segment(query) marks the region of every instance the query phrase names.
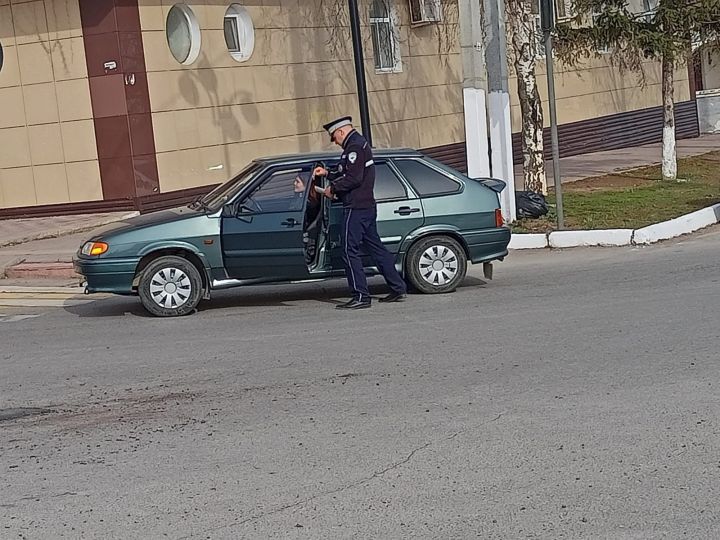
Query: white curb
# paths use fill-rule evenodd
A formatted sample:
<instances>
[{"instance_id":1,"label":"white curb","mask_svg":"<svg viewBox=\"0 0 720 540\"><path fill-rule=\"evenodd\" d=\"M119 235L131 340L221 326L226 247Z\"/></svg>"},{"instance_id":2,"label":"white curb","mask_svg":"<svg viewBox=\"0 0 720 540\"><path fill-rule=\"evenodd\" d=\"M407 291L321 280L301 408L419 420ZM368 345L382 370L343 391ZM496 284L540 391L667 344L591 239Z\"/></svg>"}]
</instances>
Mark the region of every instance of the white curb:
<instances>
[{"instance_id":1,"label":"white curb","mask_svg":"<svg viewBox=\"0 0 720 540\"><path fill-rule=\"evenodd\" d=\"M548 239L546 234L512 234L508 249L531 249L544 248L548 247Z\"/></svg>"},{"instance_id":2,"label":"white curb","mask_svg":"<svg viewBox=\"0 0 720 540\"><path fill-rule=\"evenodd\" d=\"M716 210L720 205L715 205L668 221L648 226L635 231L634 240L634 244L650 244L658 241L673 238L685 234L690 233L718 222Z\"/></svg>"},{"instance_id":3,"label":"white curb","mask_svg":"<svg viewBox=\"0 0 720 540\"><path fill-rule=\"evenodd\" d=\"M629 245L631 242L633 231L632 229L613 229L609 230L591 230L569 231L557 231L549 233L549 246L553 248L558 248L600 246L618 246Z\"/></svg>"},{"instance_id":4,"label":"white curb","mask_svg":"<svg viewBox=\"0 0 720 540\"><path fill-rule=\"evenodd\" d=\"M603 246L648 245L659 241L673 238L690 233L720 222L720 203L671 220L634 230L630 229L587 230L569 231L556 231L546 234L512 234L508 249L516 250L518 249L559 248Z\"/></svg>"}]
</instances>

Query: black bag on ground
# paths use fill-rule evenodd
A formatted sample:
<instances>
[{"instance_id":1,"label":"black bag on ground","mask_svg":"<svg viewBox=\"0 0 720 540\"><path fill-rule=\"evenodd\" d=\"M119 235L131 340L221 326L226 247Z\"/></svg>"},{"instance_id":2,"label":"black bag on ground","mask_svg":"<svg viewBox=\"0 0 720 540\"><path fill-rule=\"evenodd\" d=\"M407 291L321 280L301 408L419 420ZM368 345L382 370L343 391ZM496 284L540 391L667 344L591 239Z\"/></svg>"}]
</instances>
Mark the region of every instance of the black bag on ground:
<instances>
[{"instance_id":1,"label":"black bag on ground","mask_svg":"<svg viewBox=\"0 0 720 540\"><path fill-rule=\"evenodd\" d=\"M544 196L540 193L529 191L516 191L516 212L518 218L531 218L536 219L548 213L548 207Z\"/></svg>"}]
</instances>

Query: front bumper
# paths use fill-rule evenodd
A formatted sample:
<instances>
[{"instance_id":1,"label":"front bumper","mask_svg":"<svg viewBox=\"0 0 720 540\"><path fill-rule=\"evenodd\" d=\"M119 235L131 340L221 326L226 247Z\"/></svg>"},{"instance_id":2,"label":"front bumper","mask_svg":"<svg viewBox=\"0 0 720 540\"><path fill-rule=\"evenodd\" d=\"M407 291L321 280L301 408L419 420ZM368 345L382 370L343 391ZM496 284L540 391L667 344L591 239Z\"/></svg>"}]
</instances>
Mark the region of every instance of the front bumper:
<instances>
[{"instance_id":1,"label":"front bumper","mask_svg":"<svg viewBox=\"0 0 720 540\"><path fill-rule=\"evenodd\" d=\"M134 294L132 284L140 258L106 259L101 258L93 259L76 256L73 261L75 271L83 276L87 284L86 289L87 293L105 292L119 294Z\"/></svg>"}]
</instances>

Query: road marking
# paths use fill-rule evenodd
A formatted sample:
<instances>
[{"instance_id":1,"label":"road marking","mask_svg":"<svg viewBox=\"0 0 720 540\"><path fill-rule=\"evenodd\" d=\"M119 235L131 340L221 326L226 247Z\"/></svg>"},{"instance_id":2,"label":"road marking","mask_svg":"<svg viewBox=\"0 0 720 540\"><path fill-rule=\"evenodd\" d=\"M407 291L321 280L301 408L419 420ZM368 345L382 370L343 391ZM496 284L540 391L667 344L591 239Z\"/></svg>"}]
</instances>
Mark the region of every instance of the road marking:
<instances>
[{"instance_id":1,"label":"road marking","mask_svg":"<svg viewBox=\"0 0 720 540\"><path fill-rule=\"evenodd\" d=\"M88 304L98 299L88 300L64 299L5 299L0 296L0 306L5 307L69 307Z\"/></svg>"},{"instance_id":2,"label":"road marking","mask_svg":"<svg viewBox=\"0 0 720 540\"><path fill-rule=\"evenodd\" d=\"M17 322L38 317L42 314L25 314L7 315L0 313L0 323L8 323Z\"/></svg>"},{"instance_id":3,"label":"road marking","mask_svg":"<svg viewBox=\"0 0 720 540\"><path fill-rule=\"evenodd\" d=\"M107 297L105 294L88 296L82 294L83 289L75 287L69 287L65 288L61 287L56 288L46 287L0 287L0 306L25 307L68 307L86 304Z\"/></svg>"}]
</instances>

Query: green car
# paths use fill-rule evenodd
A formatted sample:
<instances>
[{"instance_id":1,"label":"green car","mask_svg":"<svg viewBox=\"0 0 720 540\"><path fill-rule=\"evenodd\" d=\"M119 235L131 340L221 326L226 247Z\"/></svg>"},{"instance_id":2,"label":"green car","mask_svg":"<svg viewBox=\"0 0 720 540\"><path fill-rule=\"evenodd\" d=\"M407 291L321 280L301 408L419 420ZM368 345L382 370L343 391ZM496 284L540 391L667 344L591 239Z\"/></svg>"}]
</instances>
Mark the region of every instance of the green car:
<instances>
[{"instance_id":1,"label":"green car","mask_svg":"<svg viewBox=\"0 0 720 540\"><path fill-rule=\"evenodd\" d=\"M303 154L257 159L234 178L185 207L138 216L113 225L95 234L75 255L75 270L86 279L86 293L107 292L125 295L139 295L144 307L155 316L177 316L191 313L202 299L209 299L211 291L245 285L304 281L344 276L343 253L340 241L342 206L320 195L324 179L310 176L316 165L335 166L338 154ZM501 180L472 179L414 150L379 150L375 152L378 229L384 245L396 256L396 266L412 288L424 293L452 292L464 279L468 262L483 263L486 276L491 277L492 260L502 260L507 254L511 231L503 223L499 207L499 192L506 186ZM378 272L368 257L365 266L369 276Z\"/></svg>"}]
</instances>

